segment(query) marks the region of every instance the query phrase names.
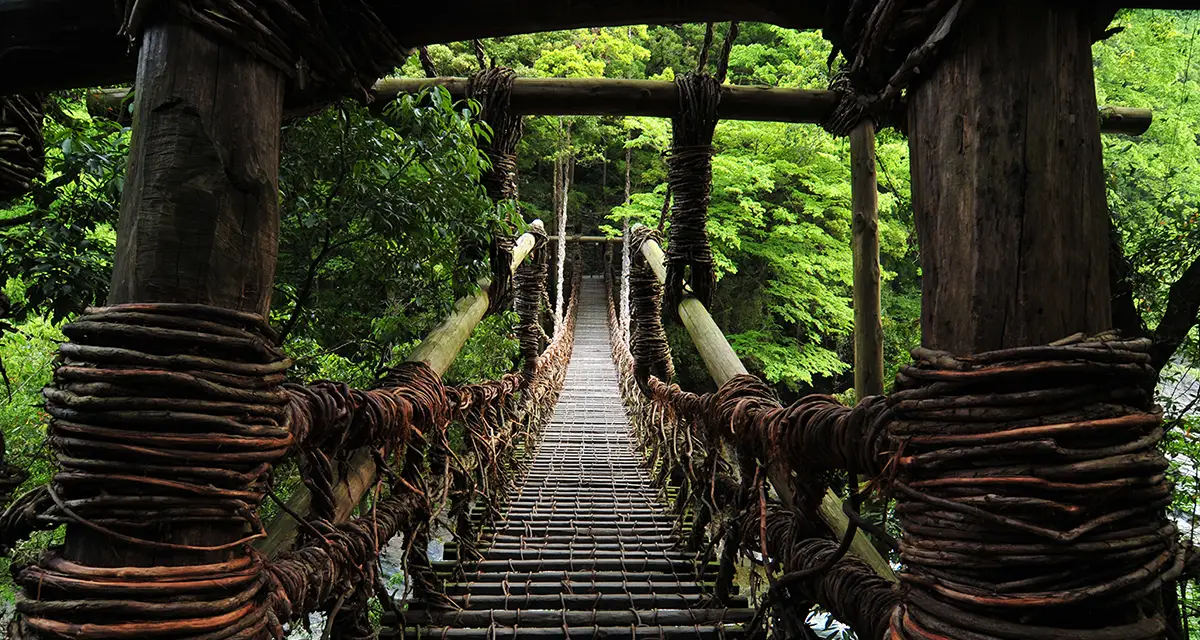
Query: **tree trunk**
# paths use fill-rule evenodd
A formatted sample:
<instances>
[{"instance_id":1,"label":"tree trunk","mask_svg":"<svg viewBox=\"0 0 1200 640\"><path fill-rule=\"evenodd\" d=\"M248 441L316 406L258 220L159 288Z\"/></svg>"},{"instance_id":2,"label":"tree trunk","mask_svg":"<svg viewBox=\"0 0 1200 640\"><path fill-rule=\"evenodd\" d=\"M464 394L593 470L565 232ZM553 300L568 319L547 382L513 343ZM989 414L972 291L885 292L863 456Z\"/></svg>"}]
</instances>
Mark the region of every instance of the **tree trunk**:
<instances>
[{"instance_id":1,"label":"tree trunk","mask_svg":"<svg viewBox=\"0 0 1200 640\"><path fill-rule=\"evenodd\" d=\"M140 51L134 127L120 221L110 303L147 302L200 303L263 314L268 311L276 261L279 216L277 196L280 126L284 83L282 75L270 65L250 58L236 47L217 44L188 26L164 23L146 30ZM65 554L67 559L91 566L159 566L221 561L233 552L198 554L154 551L125 544L85 527L68 525ZM163 527L156 539L177 544L217 546L243 537L242 526L207 524Z\"/></svg>"},{"instance_id":2,"label":"tree trunk","mask_svg":"<svg viewBox=\"0 0 1200 640\"><path fill-rule=\"evenodd\" d=\"M978 3L957 37L959 43L908 97L913 201L920 241L923 276L922 331L924 346L961 353L1044 343L1078 332L1099 332L1111 323L1108 276L1107 211L1092 63L1092 26L1086 10L1029 0L1003 3Z\"/></svg>"}]
</instances>

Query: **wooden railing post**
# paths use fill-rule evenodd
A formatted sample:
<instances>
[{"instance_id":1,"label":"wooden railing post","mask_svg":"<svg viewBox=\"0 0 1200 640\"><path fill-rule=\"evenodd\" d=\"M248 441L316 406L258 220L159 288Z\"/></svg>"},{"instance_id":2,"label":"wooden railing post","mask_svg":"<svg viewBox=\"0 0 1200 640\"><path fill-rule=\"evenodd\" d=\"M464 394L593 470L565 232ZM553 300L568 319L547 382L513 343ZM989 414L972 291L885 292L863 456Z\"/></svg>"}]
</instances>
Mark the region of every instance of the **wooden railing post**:
<instances>
[{"instance_id":1,"label":"wooden railing post","mask_svg":"<svg viewBox=\"0 0 1200 640\"><path fill-rule=\"evenodd\" d=\"M424 362L440 375L445 373L476 327L486 314L489 303L490 279L484 279L479 282L479 291L460 299L449 316L429 333L407 358L406 362ZM334 486L335 506L335 519L340 522L347 519L374 482L377 470L372 454L366 448L354 452L346 465L342 476ZM299 523L285 513L277 516L267 528L268 536L257 547L268 555L273 555L291 546L295 538ZM514 272L533 250L537 240L533 233L526 233L519 238L514 247L510 269ZM311 507L312 496L307 487L301 485L296 488L287 503L289 510L301 514L307 514ZM536 219L530 226L542 230L542 222Z\"/></svg>"},{"instance_id":2,"label":"wooden railing post","mask_svg":"<svg viewBox=\"0 0 1200 640\"><path fill-rule=\"evenodd\" d=\"M717 385L721 385L734 377L748 372L703 304L694 298L686 296L679 305L679 313L685 328L691 337L707 368ZM892 581L897 581L894 572L887 561L859 530L852 543L851 551L881 576ZM849 520L843 511L842 500L828 489L818 509L818 515L837 536L842 536L849 527ZM791 488L790 475L787 469L778 464L768 464L768 475L775 492L786 507L793 508L796 504ZM660 282L665 282L665 254L656 242L647 239L641 246L642 254Z\"/></svg>"},{"instance_id":3,"label":"wooden railing post","mask_svg":"<svg viewBox=\"0 0 1200 640\"><path fill-rule=\"evenodd\" d=\"M854 341L854 360L853 364L856 399L881 394L883 390L883 341L881 317L881 278L875 128L874 122L867 119L854 128L850 135L850 147L852 182L852 223Z\"/></svg>"}]
</instances>

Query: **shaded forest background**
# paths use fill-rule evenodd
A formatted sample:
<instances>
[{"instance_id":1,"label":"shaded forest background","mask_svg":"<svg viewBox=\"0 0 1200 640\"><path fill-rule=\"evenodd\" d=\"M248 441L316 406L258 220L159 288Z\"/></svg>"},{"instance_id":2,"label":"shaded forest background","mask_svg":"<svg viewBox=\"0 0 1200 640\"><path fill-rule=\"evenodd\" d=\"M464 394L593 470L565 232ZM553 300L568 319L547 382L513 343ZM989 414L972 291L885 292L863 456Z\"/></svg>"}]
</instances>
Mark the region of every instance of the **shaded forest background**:
<instances>
[{"instance_id":1,"label":"shaded forest background","mask_svg":"<svg viewBox=\"0 0 1200 640\"><path fill-rule=\"evenodd\" d=\"M574 164L574 182L567 196L570 233L617 233L627 221L659 226L665 189L669 120L648 118L540 117L528 119L520 152L520 210L492 205L476 182L485 164L474 143L489 132L471 121L469 107L434 91L370 108L347 102L285 125L280 182L283 226L272 321L283 333L297 379L331 378L367 387L381 368L402 358L487 268L483 257L460 248L481 245L490 226L519 230L520 221L541 217L554 232L554 165ZM788 398L815 391L853 397L849 145L813 125L723 121L716 131L709 229L720 279L713 311L740 356ZM46 178L30 196L0 206L0 316L10 323L0 335L0 355L4 368L0 417L12 461L32 469L29 485L46 482L51 470L39 389L48 383L62 324L107 296L129 131L125 123L89 115L83 90L47 97L46 137L49 156ZM1130 11L1118 16L1119 33L1093 47L1099 103L1154 109L1154 124L1143 137L1104 136L1108 196L1115 233L1129 263L1135 305L1150 328L1162 317L1170 286L1200 253L1200 12ZM520 76L672 79L675 73L696 70L704 25L622 27L536 34L483 41L488 63L513 67ZM886 129L878 139L885 354L889 379L919 341L920 271L910 196L907 141L901 133ZM829 44L816 32L798 32L761 24L743 24L729 58L729 83L822 89L829 84ZM1166 446L1174 462L1177 519L1189 529L1200 497L1196 470L1200 349L1194 330L1163 375L1162 401L1172 425ZM494 377L512 367L517 352L511 313L486 319L447 376L454 383ZM428 48L439 74L465 76L480 69L470 42ZM704 390L712 385L685 335L671 335L680 380L686 389ZM20 548L16 561L29 560L59 533L48 533ZM398 74L423 76L415 55ZM1200 638L1200 622L1188 599L1190 629Z\"/></svg>"}]
</instances>

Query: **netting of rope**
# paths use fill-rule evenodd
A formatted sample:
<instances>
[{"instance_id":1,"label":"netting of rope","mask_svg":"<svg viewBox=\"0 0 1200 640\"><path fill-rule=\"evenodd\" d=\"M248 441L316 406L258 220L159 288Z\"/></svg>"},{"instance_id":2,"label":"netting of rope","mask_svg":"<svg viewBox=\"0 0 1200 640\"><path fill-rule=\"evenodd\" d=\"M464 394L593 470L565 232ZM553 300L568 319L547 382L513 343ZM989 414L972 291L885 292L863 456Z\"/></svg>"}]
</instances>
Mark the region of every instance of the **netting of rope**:
<instances>
[{"instance_id":1,"label":"netting of rope","mask_svg":"<svg viewBox=\"0 0 1200 640\"><path fill-rule=\"evenodd\" d=\"M216 40L238 47L278 69L290 81L287 101L292 107L319 104L345 95L367 102L374 82L402 64L411 52L401 45L376 13L380 3L369 1L348 2L339 0L308 1L282 0L117 0L117 9L123 20L122 33L134 42L139 41L146 29L178 16Z\"/></svg>"},{"instance_id":2,"label":"netting of rope","mask_svg":"<svg viewBox=\"0 0 1200 640\"><path fill-rule=\"evenodd\" d=\"M490 139L480 141L480 148L489 160L490 167L481 175L480 181L488 195L496 203L518 199L518 193L516 148L523 134L523 119L510 111L512 87L517 75L511 68L485 68L471 76L468 82L467 97L478 102L480 110L476 115L480 121L486 123L491 131ZM510 268L513 239L493 227L490 254L492 270L492 284L490 292L489 312L495 312L508 307L511 302L512 273Z\"/></svg>"},{"instance_id":3,"label":"netting of rope","mask_svg":"<svg viewBox=\"0 0 1200 640\"><path fill-rule=\"evenodd\" d=\"M1165 511L1173 498L1164 474L1169 464L1156 448L1163 435L1161 409L1153 404L1154 368L1150 365L1149 340L1123 341L1111 334L1087 339L1080 335L1046 346L1016 348L959 357L918 349L915 364L902 368L889 402L896 414L888 429L898 452L894 490L903 535L903 608L897 611L892 628L900 639L939 636L980 638L1062 638L1139 640L1164 637L1162 614L1144 610L1140 603L1180 575L1184 557Z\"/></svg>"},{"instance_id":4,"label":"netting of rope","mask_svg":"<svg viewBox=\"0 0 1200 640\"><path fill-rule=\"evenodd\" d=\"M830 61L840 53L845 57L845 64L834 76L830 87L841 94L841 100L824 127L836 135L846 135L866 117L882 123L896 123L904 91L922 76L928 76L932 66L959 22L974 4L972 0L865 0L851 3L830 3L826 17L825 36L833 45Z\"/></svg>"},{"instance_id":5,"label":"netting of rope","mask_svg":"<svg viewBox=\"0 0 1200 640\"><path fill-rule=\"evenodd\" d=\"M0 100L0 202L17 198L29 192L35 182L43 173L45 157L42 122L41 98L36 96L2 96Z\"/></svg>"},{"instance_id":6,"label":"netting of rope","mask_svg":"<svg viewBox=\"0 0 1200 640\"><path fill-rule=\"evenodd\" d=\"M788 544L798 555L753 548L747 540L784 540L786 528L754 534L754 520L767 527L769 508L764 491L756 514L745 496L748 469L757 469L753 484L763 486L764 469L774 464L793 480L797 512L787 515L808 522L834 471L867 472L895 496L904 539L898 546L905 569L888 638L1088 638L1160 638L1165 631L1161 608L1145 607L1146 599L1179 578L1187 560L1165 511L1171 501L1166 461L1156 448L1162 437L1161 409L1153 405L1154 373L1146 340L1123 341L1113 333L1091 338L1077 336L1052 344L959 357L923 349L914 350L915 364L902 369L891 396L866 398L852 410L824 396L811 396L781 408L767 387L752 376L736 376L712 394L692 394L653 378L641 386L634 378L635 357L614 351L637 430L654 462L678 467L659 478L689 478L692 488L678 492L697 514L712 508L741 512L742 532L723 534L723 541L772 559L779 554L784 575L773 583L772 598L810 598L850 620L862 637L881 637L881 598L849 606L845 589L823 582L855 560L843 557L853 533L844 534L840 546L826 536L793 533ZM720 465L695 454L719 451L723 443L736 452L742 488L730 502L729 479L720 479ZM852 526L883 534L856 514L854 493L846 511ZM706 496L695 491L697 481L703 482Z\"/></svg>"},{"instance_id":7,"label":"netting of rope","mask_svg":"<svg viewBox=\"0 0 1200 640\"><path fill-rule=\"evenodd\" d=\"M898 596L891 583L878 575L869 567L852 555L844 557L825 569L819 570L838 554L838 543L822 536L822 526L765 499L761 501L752 500L741 519L739 535L748 549L756 550L785 573L813 571L812 579L797 581L788 589L783 609L792 615L801 614L789 622L794 625L803 624L803 617L816 603L826 607L833 616L851 627L863 639L881 640L887 637L891 615L898 602Z\"/></svg>"},{"instance_id":8,"label":"netting of rope","mask_svg":"<svg viewBox=\"0 0 1200 640\"><path fill-rule=\"evenodd\" d=\"M718 119L717 111L720 100L720 81L704 73L686 73L675 77L680 100L679 110L672 119L672 147L667 155L668 179L672 200L667 252L666 304L671 317L677 317L677 305L683 298L685 280L690 284L692 295L710 306L715 282L712 254L707 235L706 226L711 190L712 139Z\"/></svg>"},{"instance_id":9,"label":"netting of rope","mask_svg":"<svg viewBox=\"0 0 1200 640\"><path fill-rule=\"evenodd\" d=\"M689 513L695 516L689 547L703 563L716 547L720 547L716 594L726 599L730 594L739 555L794 576L796 572L809 572L782 588L781 603L791 605L778 610L792 616L801 613L800 621L790 620L791 625L802 624L803 615L815 602L836 613L865 639L882 640L895 599L890 584L857 559L851 558L812 513L826 487L824 476L797 466L803 496L798 506L806 515L789 511L766 499L763 468L768 458L778 459L790 436L802 441L792 431L832 434L839 440L851 410L845 407L836 410L822 397L782 409L771 391L753 376L737 376L714 394L692 394L654 378L642 383L635 373L635 356L624 346L616 309L610 297L609 322L613 332L612 351L635 433L646 449L649 467L658 469L657 483L677 488L674 507L681 519ZM637 300L639 285L633 285L633 296ZM706 550L702 537L709 536Z\"/></svg>"}]
</instances>

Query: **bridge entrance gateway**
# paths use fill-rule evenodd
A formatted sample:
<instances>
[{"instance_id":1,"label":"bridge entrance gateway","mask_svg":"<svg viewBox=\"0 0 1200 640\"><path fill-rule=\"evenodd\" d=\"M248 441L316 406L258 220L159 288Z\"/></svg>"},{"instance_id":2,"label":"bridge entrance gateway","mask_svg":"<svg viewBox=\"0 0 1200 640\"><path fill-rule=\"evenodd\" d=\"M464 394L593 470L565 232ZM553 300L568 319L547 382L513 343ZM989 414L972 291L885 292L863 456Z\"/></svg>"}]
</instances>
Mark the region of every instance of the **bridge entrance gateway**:
<instances>
[{"instance_id":1,"label":"bridge entrance gateway","mask_svg":"<svg viewBox=\"0 0 1200 640\"><path fill-rule=\"evenodd\" d=\"M426 638L813 638L804 617L817 605L866 640L1175 640L1182 635L1175 589L1195 561L1166 514L1173 497L1160 447L1165 428L1152 392L1159 370L1195 324L1200 295L1182 301L1152 337L1128 334L1113 305L1101 134L1144 132L1150 113L1097 105L1090 45L1106 33L1118 6L1105 2L860 0L854 2L469 0L417 7L385 0L117 0L0 0L0 93L1 152L0 195L18 197L45 171L36 92L135 80L133 129L108 303L69 322L46 402L56 474L51 482L12 500L0 519L0 548L63 525L66 540L14 574L21 591L8 636L17 640L281 640L318 613L327 619L323 640ZM606 248L607 283L568 256L566 187L557 195L556 268L542 222L487 229L462 255L489 261L492 272L409 357L366 390L329 380L297 384L269 320L280 233L279 166L281 124L343 98L393 97L433 85L479 103L480 150L491 162L480 181L493 203L517 200L516 154L525 115L541 113L672 117L663 235L636 224ZM818 124L851 140L855 406L814 394L787 405L740 361L706 307L717 284L707 229L714 127L728 117ZM467 79L384 79L421 44L549 29L654 22L709 21L701 61L710 54L713 20L758 20L790 28L822 28L842 63L826 92L726 86L724 79L737 26L731 23L716 74L680 72L673 82L518 79L514 70L491 66ZM875 132L888 125L908 136L922 277L921 345L884 396ZM494 381L450 386L441 378L485 314L515 310L520 364ZM678 387L664 325L685 328L715 384L710 394ZM406 541L405 594L392 594L380 574L379 550L399 535ZM899 540L861 514L864 498L894 501ZM304 485L277 501L272 470L294 460ZM440 563L428 560L431 530L448 523L455 540ZM739 572L764 579L762 594L737 586ZM0 463L0 494L21 473ZM1139 0L1135 6L1181 8L1194 3ZM276 520L263 523L266 500L280 502ZM556 162L556 176L571 176L574 164Z\"/></svg>"}]
</instances>

